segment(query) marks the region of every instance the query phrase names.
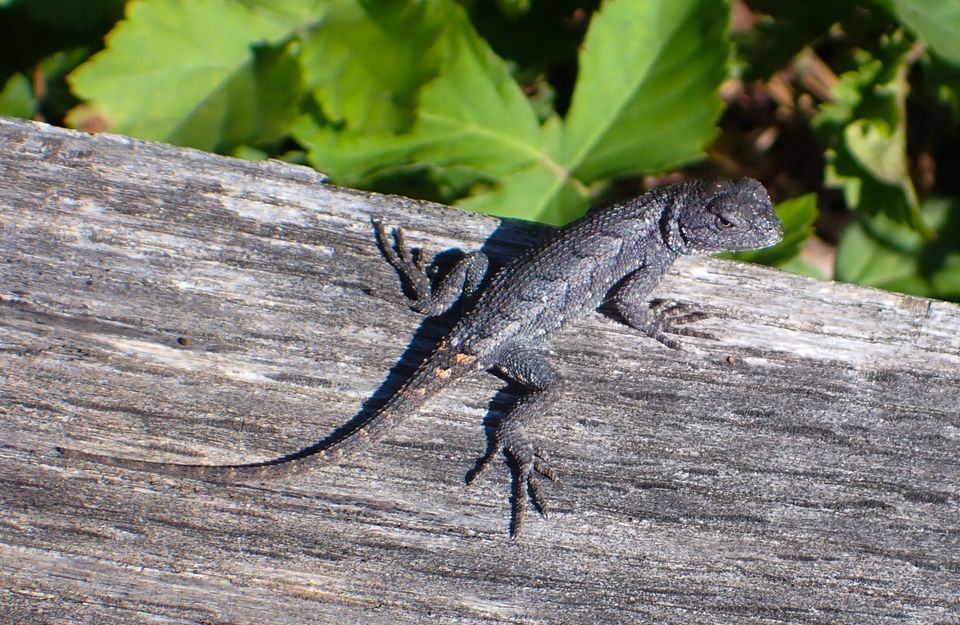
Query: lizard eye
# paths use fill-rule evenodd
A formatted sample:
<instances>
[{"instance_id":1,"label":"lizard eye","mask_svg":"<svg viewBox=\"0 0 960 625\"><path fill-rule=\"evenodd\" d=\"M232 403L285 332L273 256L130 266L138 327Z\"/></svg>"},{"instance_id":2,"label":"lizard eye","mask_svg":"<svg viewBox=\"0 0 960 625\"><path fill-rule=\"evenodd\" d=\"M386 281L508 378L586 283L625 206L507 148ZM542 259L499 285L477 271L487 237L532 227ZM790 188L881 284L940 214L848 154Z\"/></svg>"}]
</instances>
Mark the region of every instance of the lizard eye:
<instances>
[{"instance_id":1,"label":"lizard eye","mask_svg":"<svg viewBox=\"0 0 960 625\"><path fill-rule=\"evenodd\" d=\"M717 215L716 220L717 227L721 229L726 230L733 228L735 225L733 222L727 219L723 215Z\"/></svg>"}]
</instances>

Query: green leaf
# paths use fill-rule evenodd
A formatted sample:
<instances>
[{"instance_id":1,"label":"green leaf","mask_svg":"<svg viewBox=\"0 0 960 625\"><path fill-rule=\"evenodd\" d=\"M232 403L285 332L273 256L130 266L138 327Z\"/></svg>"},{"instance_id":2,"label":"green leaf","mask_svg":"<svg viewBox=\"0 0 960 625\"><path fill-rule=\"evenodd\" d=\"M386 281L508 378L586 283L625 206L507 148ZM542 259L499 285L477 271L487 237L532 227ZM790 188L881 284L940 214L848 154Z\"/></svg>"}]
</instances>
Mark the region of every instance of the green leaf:
<instances>
[{"instance_id":1,"label":"green leaf","mask_svg":"<svg viewBox=\"0 0 960 625\"><path fill-rule=\"evenodd\" d=\"M322 114L309 113L300 117L292 128L292 136L306 148L308 161L313 167L329 176L335 184L354 187L369 186L377 177L409 167L416 163L415 153L429 139L413 135L396 135L385 132L378 133L346 132L322 123Z\"/></svg>"},{"instance_id":2,"label":"green leaf","mask_svg":"<svg viewBox=\"0 0 960 625\"><path fill-rule=\"evenodd\" d=\"M527 219L532 214L537 216L537 221L554 225L560 225L568 221L570 215L582 214L588 205L588 200L582 188L578 187L573 180L558 177L552 172L538 165L534 165L511 175L499 182L492 191L468 198L458 203L459 207L508 218Z\"/></svg>"},{"instance_id":3,"label":"green leaf","mask_svg":"<svg viewBox=\"0 0 960 625\"><path fill-rule=\"evenodd\" d=\"M362 179L413 166L440 169L456 168L461 176L471 170L475 182L493 181L527 169L538 163L550 163L557 178L565 175L543 150L546 141L557 144L556 133L541 128L536 113L511 76L507 66L476 33L463 10L449 2L437 2L447 10L428 13L437 24L420 21L415 26L400 20L384 19L382 4L374 3L365 6L372 20L385 30L377 55L388 58L409 56L413 51L422 50L428 33L437 32L433 50L438 60L438 76L421 88L413 126L408 133L395 134L335 127L321 120L329 117L326 109L300 120L294 132L298 140L308 146L310 162L339 182L358 182ZM340 80L368 81L371 74L360 64L349 64ZM420 77L408 74L415 88Z\"/></svg>"},{"instance_id":4,"label":"green leaf","mask_svg":"<svg viewBox=\"0 0 960 625\"><path fill-rule=\"evenodd\" d=\"M285 44L295 32L317 18L316 2L276 2L268 8L257 3L222 0L191 2L184 0L132 1L127 8L127 17L107 36L107 48L71 74L69 80L76 94L89 104L70 113L69 122L78 126L96 121L114 131L140 137L183 144L210 150L228 151L239 144L275 140L293 121L301 81L292 49Z\"/></svg>"},{"instance_id":5,"label":"green leaf","mask_svg":"<svg viewBox=\"0 0 960 625\"><path fill-rule=\"evenodd\" d=\"M910 177L906 140L906 98L908 91L906 54L910 45L899 35L881 41L880 58L875 58L863 50L856 57L858 68L841 76L834 90L834 102L824 104L814 121L815 126L834 140L836 144L826 152L827 163L825 178L826 186L842 189L847 207L855 211L873 213L881 212L922 232L927 230L920 216L917 197Z\"/></svg>"},{"instance_id":6,"label":"green leaf","mask_svg":"<svg viewBox=\"0 0 960 625\"><path fill-rule=\"evenodd\" d=\"M580 57L580 70L568 117L561 162L584 183L632 172L656 171L698 158L715 134L715 122L723 106L717 92L725 76L730 51L727 39L728 3L714 0L668 0L633 2L622 1L605 3L601 12L592 19Z\"/></svg>"},{"instance_id":7,"label":"green leaf","mask_svg":"<svg viewBox=\"0 0 960 625\"><path fill-rule=\"evenodd\" d=\"M933 241L881 214L873 215L862 214L846 229L838 247L835 263L835 275L838 280L923 296L960 301L960 204L956 200L935 199L924 202L921 212L929 228L937 233Z\"/></svg>"},{"instance_id":8,"label":"green leaf","mask_svg":"<svg viewBox=\"0 0 960 625\"><path fill-rule=\"evenodd\" d=\"M329 72L306 70L316 83L317 108L299 121L293 135L308 148L310 161L336 181L370 185L399 171L428 168L436 180L446 179L444 171L456 170L454 189L470 188L474 196L458 204L493 214L562 224L582 214L589 202L588 184L621 173L661 168L698 157L715 132L714 123L721 108L717 90L724 77L729 50L726 40L727 3L708 0L609 1L591 23L567 125L554 114L536 111L511 74L509 65L479 36L462 9L448 0L435 0L419 20L401 20L382 3L368 2L361 7L382 32L362 40L376 42L376 50L366 54L385 59L423 56L429 71L384 77L363 62L333 60L339 83L359 85L364 93L404 94L403 98L389 97L399 114L360 114L374 123L366 128L354 123L345 96L340 96ZM414 106L410 130L396 132L407 106ZM345 44L323 41L322 27L313 45L334 51ZM420 84L431 71L436 77Z\"/></svg>"},{"instance_id":9,"label":"green leaf","mask_svg":"<svg viewBox=\"0 0 960 625\"><path fill-rule=\"evenodd\" d=\"M915 205L917 201L909 175L906 153L906 127L904 123L899 123L892 127L883 120L857 119L845 127L843 138L848 151L858 164L877 180L892 186L900 186L911 205Z\"/></svg>"},{"instance_id":10,"label":"green leaf","mask_svg":"<svg viewBox=\"0 0 960 625\"><path fill-rule=\"evenodd\" d=\"M182 145L190 145L223 151L239 144L261 144L275 141L286 135L299 113L300 66L289 50L289 46L277 47L260 46L252 50L252 63L242 71L230 77L171 132L165 140Z\"/></svg>"},{"instance_id":11,"label":"green leaf","mask_svg":"<svg viewBox=\"0 0 960 625\"><path fill-rule=\"evenodd\" d=\"M432 165L458 165L471 167L494 177L510 174L548 157L541 151L541 130L535 112L512 77L507 66L476 33L464 12L458 9L442 41L446 61L443 73L424 89L418 115L417 132L430 138L429 144L417 156Z\"/></svg>"},{"instance_id":12,"label":"green leaf","mask_svg":"<svg viewBox=\"0 0 960 625\"><path fill-rule=\"evenodd\" d=\"M955 0L891 0L892 7L899 19L921 38L928 43L935 53L952 64L960 65L960 3Z\"/></svg>"},{"instance_id":13,"label":"green leaf","mask_svg":"<svg viewBox=\"0 0 960 625\"><path fill-rule=\"evenodd\" d=\"M30 82L23 74L13 74L0 91L0 115L4 115L29 119L33 117L37 110L37 103L34 97Z\"/></svg>"},{"instance_id":14,"label":"green leaf","mask_svg":"<svg viewBox=\"0 0 960 625\"><path fill-rule=\"evenodd\" d=\"M397 3L348 1L330 2L321 23L303 37L301 58L307 83L326 118L343 129L375 133L407 131L413 123L417 97L422 86L437 75L441 61L436 45L451 9L443 2Z\"/></svg>"},{"instance_id":15,"label":"green leaf","mask_svg":"<svg viewBox=\"0 0 960 625\"><path fill-rule=\"evenodd\" d=\"M748 251L725 255L727 257L770 266L776 266L789 269L791 263L795 262L804 244L813 234L813 225L818 215L816 194L811 193L778 203L775 209L784 226L785 237L778 245L760 250ZM800 272L809 275L808 269Z\"/></svg>"}]
</instances>

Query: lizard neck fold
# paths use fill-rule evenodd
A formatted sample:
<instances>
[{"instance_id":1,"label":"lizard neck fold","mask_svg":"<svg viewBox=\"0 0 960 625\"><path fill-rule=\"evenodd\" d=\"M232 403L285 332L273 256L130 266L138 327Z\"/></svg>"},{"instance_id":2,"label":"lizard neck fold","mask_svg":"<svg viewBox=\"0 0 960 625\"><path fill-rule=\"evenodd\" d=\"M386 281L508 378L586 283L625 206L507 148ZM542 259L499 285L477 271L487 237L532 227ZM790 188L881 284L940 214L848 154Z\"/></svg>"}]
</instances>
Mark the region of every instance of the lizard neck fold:
<instances>
[{"instance_id":1,"label":"lizard neck fold","mask_svg":"<svg viewBox=\"0 0 960 625\"><path fill-rule=\"evenodd\" d=\"M665 201L659 222L660 235L663 242L666 247L674 256L691 254L691 248L681 228L676 215L677 203L675 199L672 198Z\"/></svg>"}]
</instances>

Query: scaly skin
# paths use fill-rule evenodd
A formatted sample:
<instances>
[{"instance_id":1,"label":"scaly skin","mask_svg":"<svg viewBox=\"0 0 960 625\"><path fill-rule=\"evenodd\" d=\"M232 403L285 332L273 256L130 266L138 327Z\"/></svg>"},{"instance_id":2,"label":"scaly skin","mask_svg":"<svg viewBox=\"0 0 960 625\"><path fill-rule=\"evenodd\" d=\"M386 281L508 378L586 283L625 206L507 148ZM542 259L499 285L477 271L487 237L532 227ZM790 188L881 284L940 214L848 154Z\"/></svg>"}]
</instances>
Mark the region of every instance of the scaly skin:
<instances>
[{"instance_id":1,"label":"scaly skin","mask_svg":"<svg viewBox=\"0 0 960 625\"><path fill-rule=\"evenodd\" d=\"M470 483L502 452L514 471L512 536L522 529L528 494L537 510L546 516L547 504L537 475L556 477L544 451L529 442L523 430L562 396L562 378L539 350L544 342L570 322L609 302L628 324L674 349L679 344L666 333L706 336L686 325L706 316L686 306L652 306L648 296L676 257L684 254L755 249L772 245L782 239L782 227L761 184L747 177L735 182L719 179L698 180L658 188L636 198L595 210L561 230L499 271L485 288L481 288L489 264L481 253L468 254L433 291L418 256L409 253L401 230L395 231L393 241L378 220L374 224L378 242L386 258L410 284L415 293L411 307L426 314L439 314L463 297L467 306L462 318L404 385L375 413L296 453L265 462L222 465L164 463L107 456L71 449L59 449L62 456L132 469L219 481L266 477L294 472L306 466L336 463L354 451L373 443L459 378L478 369L494 369L527 389L529 393L496 422L488 450L467 477Z\"/></svg>"}]
</instances>

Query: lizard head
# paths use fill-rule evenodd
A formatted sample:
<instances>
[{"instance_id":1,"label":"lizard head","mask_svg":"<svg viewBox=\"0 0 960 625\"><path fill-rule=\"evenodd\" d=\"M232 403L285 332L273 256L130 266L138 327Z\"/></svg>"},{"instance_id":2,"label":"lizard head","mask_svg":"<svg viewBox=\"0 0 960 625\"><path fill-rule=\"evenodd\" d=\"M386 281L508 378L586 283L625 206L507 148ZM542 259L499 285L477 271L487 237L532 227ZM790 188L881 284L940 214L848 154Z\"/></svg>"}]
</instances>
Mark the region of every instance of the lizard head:
<instances>
[{"instance_id":1,"label":"lizard head","mask_svg":"<svg viewBox=\"0 0 960 625\"><path fill-rule=\"evenodd\" d=\"M774 211L765 188L756 180L746 177L735 181L720 178L700 180L690 183L688 196L680 200L675 217L681 253L733 251L764 248L779 242L783 236L783 226Z\"/></svg>"}]
</instances>

